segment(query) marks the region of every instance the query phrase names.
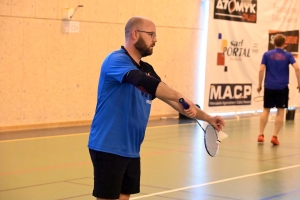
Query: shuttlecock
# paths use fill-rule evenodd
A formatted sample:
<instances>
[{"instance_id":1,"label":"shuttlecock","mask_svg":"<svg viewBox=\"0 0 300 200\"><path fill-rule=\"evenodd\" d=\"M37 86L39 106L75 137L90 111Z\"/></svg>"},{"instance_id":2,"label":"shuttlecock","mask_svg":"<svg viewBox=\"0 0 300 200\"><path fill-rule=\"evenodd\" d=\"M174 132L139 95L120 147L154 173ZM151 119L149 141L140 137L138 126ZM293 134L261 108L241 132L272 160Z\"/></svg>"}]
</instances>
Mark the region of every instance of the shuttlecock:
<instances>
[{"instance_id":1,"label":"shuttlecock","mask_svg":"<svg viewBox=\"0 0 300 200\"><path fill-rule=\"evenodd\" d=\"M220 144L222 140L226 139L228 136L227 134L222 131L219 131L218 134L218 138L217 143Z\"/></svg>"}]
</instances>

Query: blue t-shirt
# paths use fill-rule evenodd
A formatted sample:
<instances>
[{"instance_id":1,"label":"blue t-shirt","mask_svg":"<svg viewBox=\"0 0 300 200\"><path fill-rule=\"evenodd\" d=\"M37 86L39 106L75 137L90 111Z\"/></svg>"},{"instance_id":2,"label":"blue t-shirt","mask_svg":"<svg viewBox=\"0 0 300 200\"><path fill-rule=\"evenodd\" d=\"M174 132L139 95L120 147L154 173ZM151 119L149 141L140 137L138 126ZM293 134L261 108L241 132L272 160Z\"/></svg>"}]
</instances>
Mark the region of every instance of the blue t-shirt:
<instances>
[{"instance_id":1,"label":"blue t-shirt","mask_svg":"<svg viewBox=\"0 0 300 200\"><path fill-rule=\"evenodd\" d=\"M129 55L125 49L121 47L121 49L113 52L107 56L102 65L98 88L97 102L96 111L92 122L88 145L89 148L95 150L114 154L126 157L139 157L140 147L145 135L145 132L150 112L152 97L139 90L134 86L128 83L122 83L124 75L131 70L135 70L139 69L139 66ZM156 74L152 66L145 62L141 61L140 66L147 69L146 71L140 69L142 71L149 74L154 77L159 78Z\"/></svg>"},{"instance_id":2,"label":"blue t-shirt","mask_svg":"<svg viewBox=\"0 0 300 200\"><path fill-rule=\"evenodd\" d=\"M286 88L289 83L289 64L293 64L296 62L292 54L291 53L279 48L275 48L264 53L261 64L264 64L266 67L266 71L264 83L264 87L269 89L278 90Z\"/></svg>"}]
</instances>

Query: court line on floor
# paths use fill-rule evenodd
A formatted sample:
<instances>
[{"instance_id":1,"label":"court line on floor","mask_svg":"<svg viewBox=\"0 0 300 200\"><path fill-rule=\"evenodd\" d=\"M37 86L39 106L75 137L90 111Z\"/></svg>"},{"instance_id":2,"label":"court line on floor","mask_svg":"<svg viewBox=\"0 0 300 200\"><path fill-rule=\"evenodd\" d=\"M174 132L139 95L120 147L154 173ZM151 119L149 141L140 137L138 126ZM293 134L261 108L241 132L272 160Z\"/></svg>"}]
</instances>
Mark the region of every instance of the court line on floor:
<instances>
[{"instance_id":1,"label":"court line on floor","mask_svg":"<svg viewBox=\"0 0 300 200\"><path fill-rule=\"evenodd\" d=\"M83 162L69 163L58 165L52 166L48 166L36 168L23 169L19 170L3 172L0 172L0 177L5 176L11 175L15 175L27 173L31 173L40 171L44 171L58 169L66 168L71 167L76 167L86 165L91 165L91 161L81 161Z\"/></svg>"},{"instance_id":2,"label":"court line on floor","mask_svg":"<svg viewBox=\"0 0 300 200\"><path fill-rule=\"evenodd\" d=\"M69 134L65 134L49 136L41 136L25 138L15 139L4 140L0 140L0 143L11 142L21 141L32 140L43 139L52 138L67 137L76 136L87 135L90 133L88 132L86 133L79 133ZM188 123L186 124L175 124L171 125L155 126L147 127L146 130L148 129L157 128L163 128L176 126L180 126L195 125L195 123Z\"/></svg>"},{"instance_id":3,"label":"court line on floor","mask_svg":"<svg viewBox=\"0 0 300 200\"><path fill-rule=\"evenodd\" d=\"M46 136L41 136L25 138L16 139L4 140L0 141L0 143L11 142L21 141L32 140L44 139L51 138L69 137L73 136L86 135L90 133L76 133L74 134L64 134L60 135Z\"/></svg>"},{"instance_id":4,"label":"court line on floor","mask_svg":"<svg viewBox=\"0 0 300 200\"><path fill-rule=\"evenodd\" d=\"M204 186L211 185L224 182L235 180L243 178L245 178L259 175L264 174L290 169L300 167L300 165L294 165L292 166L281 168L276 169L262 172L249 174L226 179L221 180L217 181L210 182L196 185L193 185L185 187L170 190L154 193L150 194L141 196L139 196L131 198L132 200L136 199L140 199L153 196L159 195L176 192L186 190L193 188L201 187Z\"/></svg>"},{"instance_id":5,"label":"court line on floor","mask_svg":"<svg viewBox=\"0 0 300 200\"><path fill-rule=\"evenodd\" d=\"M93 179L93 177L83 177L81 178L66 180L64 180L51 182L43 183L32 185L23 186L14 188L9 188L1 190L0 188L0 193L4 192L17 190L31 188L43 186L47 185L51 185L61 183L75 184L70 181L73 181L85 179ZM84 185L87 186L91 186L92 188L92 185ZM84 184L79 184L82 185Z\"/></svg>"},{"instance_id":6,"label":"court line on floor","mask_svg":"<svg viewBox=\"0 0 300 200\"><path fill-rule=\"evenodd\" d=\"M295 193L298 193L300 190L295 190L293 191L292 191L280 194L272 196L265 198L261 199L264 200L266 200L273 199L277 197L283 197L283 196Z\"/></svg>"}]
</instances>

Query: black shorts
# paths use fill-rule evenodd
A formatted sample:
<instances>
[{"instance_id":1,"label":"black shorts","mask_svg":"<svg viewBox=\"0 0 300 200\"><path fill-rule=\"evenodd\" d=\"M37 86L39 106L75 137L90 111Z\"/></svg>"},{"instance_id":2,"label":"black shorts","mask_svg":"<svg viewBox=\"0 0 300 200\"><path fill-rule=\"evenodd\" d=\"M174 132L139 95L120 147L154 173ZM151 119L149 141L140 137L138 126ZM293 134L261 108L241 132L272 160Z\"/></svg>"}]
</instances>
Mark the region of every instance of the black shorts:
<instances>
[{"instance_id":1,"label":"black shorts","mask_svg":"<svg viewBox=\"0 0 300 200\"><path fill-rule=\"evenodd\" d=\"M140 158L129 158L116 155L108 153L96 151L91 149L89 149L90 154L94 169L94 183L93 196L97 198L112 199L119 199L120 194L135 194L140 192Z\"/></svg>"},{"instance_id":2,"label":"black shorts","mask_svg":"<svg viewBox=\"0 0 300 200\"><path fill-rule=\"evenodd\" d=\"M281 108L288 108L289 89L287 86L285 89L279 90L274 90L265 88L264 91L264 108L274 108L272 107Z\"/></svg>"}]
</instances>

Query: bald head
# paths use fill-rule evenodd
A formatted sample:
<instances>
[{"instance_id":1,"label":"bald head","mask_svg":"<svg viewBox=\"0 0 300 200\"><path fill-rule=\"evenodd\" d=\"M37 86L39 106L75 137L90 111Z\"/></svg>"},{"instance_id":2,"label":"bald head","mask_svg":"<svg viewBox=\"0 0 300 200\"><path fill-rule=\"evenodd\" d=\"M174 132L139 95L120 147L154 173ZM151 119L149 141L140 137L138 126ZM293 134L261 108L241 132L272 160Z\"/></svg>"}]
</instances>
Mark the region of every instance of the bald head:
<instances>
[{"instance_id":1,"label":"bald head","mask_svg":"<svg viewBox=\"0 0 300 200\"><path fill-rule=\"evenodd\" d=\"M132 17L127 23L125 27L125 38L128 39L130 37L131 31L135 29L138 30L143 30L146 25L150 23L154 24L151 20L141 17Z\"/></svg>"},{"instance_id":2,"label":"bald head","mask_svg":"<svg viewBox=\"0 0 300 200\"><path fill-rule=\"evenodd\" d=\"M136 61L138 64L142 57L148 56L152 54L153 52L153 46L154 48L156 41L157 43L156 34L156 27L154 23L150 20L142 17L132 17L127 23L125 27L125 43L124 47L128 52Z\"/></svg>"}]
</instances>

